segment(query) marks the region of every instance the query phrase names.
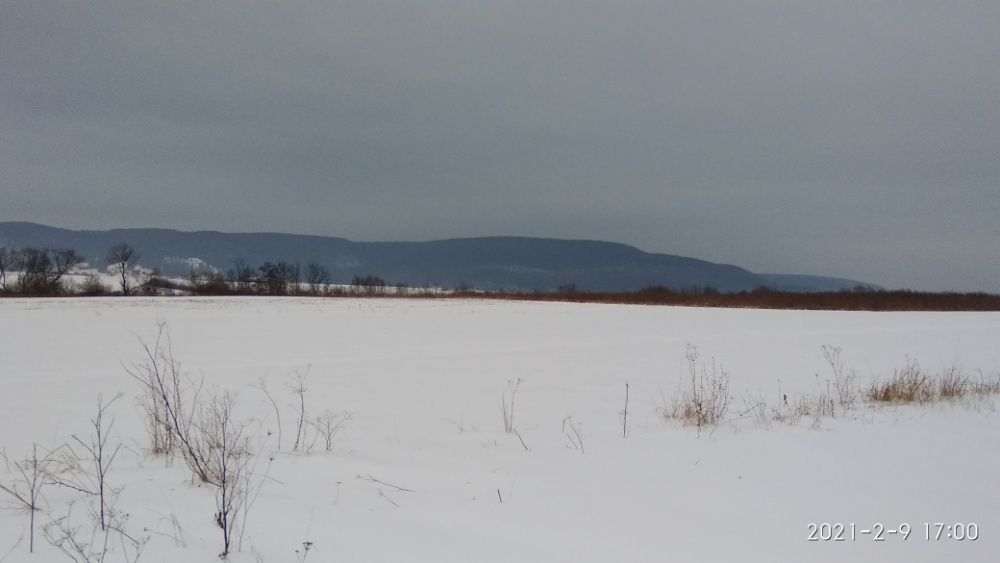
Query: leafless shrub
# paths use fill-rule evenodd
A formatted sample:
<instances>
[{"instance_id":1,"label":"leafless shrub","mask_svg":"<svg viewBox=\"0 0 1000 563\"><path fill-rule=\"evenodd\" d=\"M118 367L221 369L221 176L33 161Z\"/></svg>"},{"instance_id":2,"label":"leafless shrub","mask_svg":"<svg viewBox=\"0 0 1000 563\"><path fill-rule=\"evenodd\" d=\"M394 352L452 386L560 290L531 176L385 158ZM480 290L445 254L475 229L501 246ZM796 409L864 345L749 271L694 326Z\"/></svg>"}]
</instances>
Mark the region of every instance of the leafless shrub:
<instances>
[{"instance_id":1,"label":"leafless shrub","mask_svg":"<svg viewBox=\"0 0 1000 563\"><path fill-rule=\"evenodd\" d=\"M0 492L4 493L9 503L8 508L29 514L29 553L34 553L34 548L36 515L41 509L40 503L42 499L41 492L48 481L46 477L48 473L48 466L54 462L53 452L49 452L39 458L37 445L33 444L31 457L12 463L16 474L10 481L0 483Z\"/></svg>"},{"instance_id":2,"label":"leafless shrub","mask_svg":"<svg viewBox=\"0 0 1000 563\"><path fill-rule=\"evenodd\" d=\"M201 482L214 488L216 502L215 522L221 531L223 542L222 558L227 558L233 547L234 532L240 529L238 516L242 515L244 521L248 509L248 494L252 486L252 471L259 448L254 447L256 434L248 431L249 423L235 419L236 396L227 392L213 391L205 401L201 399L201 385L195 386L182 381L180 363L174 358L168 338L164 339L164 328L162 324L156 342L151 346L143 342L143 347L146 352L146 361L128 372L144 385L147 392L144 407L151 420L147 422L147 430L158 431L161 441L153 444L166 444L166 451L178 450L191 471Z\"/></svg>"},{"instance_id":3,"label":"leafless shrub","mask_svg":"<svg viewBox=\"0 0 1000 563\"><path fill-rule=\"evenodd\" d=\"M74 524L72 518L73 503L70 502L65 516L52 520L43 526L42 533L47 542L76 563L103 563L110 554L116 552L112 542L114 538L118 538L120 559L126 563L136 563L140 558L146 545L150 541L150 536L134 536L126 530L129 515L121 513L114 509L114 503L111 504L106 525L102 528L97 518L93 517L91 525Z\"/></svg>"},{"instance_id":4,"label":"leafless shrub","mask_svg":"<svg viewBox=\"0 0 1000 563\"><path fill-rule=\"evenodd\" d=\"M89 273L83 277L83 279L75 288L77 294L83 296L102 296L108 294L108 288L105 287L99 276L93 273Z\"/></svg>"},{"instance_id":5,"label":"leafless shrub","mask_svg":"<svg viewBox=\"0 0 1000 563\"><path fill-rule=\"evenodd\" d=\"M219 558L227 558L230 552L240 509L247 500L247 473L254 454L246 424L235 420L234 413L237 398L232 394L214 392L199 410L197 423L194 427L193 442L204 465L206 476L205 482L215 488L216 508L214 519L223 536L223 549Z\"/></svg>"},{"instance_id":6,"label":"leafless shrub","mask_svg":"<svg viewBox=\"0 0 1000 563\"><path fill-rule=\"evenodd\" d=\"M514 432L514 410L516 394L523 379L519 378L515 380L514 379L508 380L509 398L506 392L502 395L502 414L505 432L509 434Z\"/></svg>"},{"instance_id":7,"label":"leafless shrub","mask_svg":"<svg viewBox=\"0 0 1000 563\"><path fill-rule=\"evenodd\" d=\"M332 451L333 441L337 434L353 417L348 413L336 413L328 408L322 415L317 416L314 420L310 421L310 425L314 427L318 436L322 437L324 445L325 451Z\"/></svg>"},{"instance_id":8,"label":"leafless shrub","mask_svg":"<svg viewBox=\"0 0 1000 563\"><path fill-rule=\"evenodd\" d=\"M121 443L109 444L109 436L114 424L114 419L106 420L106 410L121 397L120 393L108 402L103 402L103 396L99 396L96 416L91 419L92 433L87 441L74 434L71 438L82 451L82 456L71 443L64 446L57 457L59 463L54 466L58 469L49 472L53 483L76 491L95 498L97 502L96 517L101 531L106 531L109 525L110 499L120 491L109 486L107 476L121 448Z\"/></svg>"},{"instance_id":9,"label":"leafless shrub","mask_svg":"<svg viewBox=\"0 0 1000 563\"><path fill-rule=\"evenodd\" d=\"M68 507L66 516L53 520L42 527L42 534L48 543L59 550L75 562L82 563L100 562L104 560L108 551L109 534L103 534L103 540L97 536L98 526L92 527L89 537L80 537L82 526L73 524L72 519L73 502Z\"/></svg>"},{"instance_id":10,"label":"leafless shrub","mask_svg":"<svg viewBox=\"0 0 1000 563\"><path fill-rule=\"evenodd\" d=\"M168 454L178 451L192 472L203 482L208 482L210 477L204 456L195 440L193 422L199 403L199 398L203 382L195 384L183 378L181 363L175 359L165 323L161 323L155 340L152 346L139 338L145 354L145 362L126 369L129 375L142 384L144 391L142 407L147 416L145 422L152 452L156 454Z\"/></svg>"}]
</instances>

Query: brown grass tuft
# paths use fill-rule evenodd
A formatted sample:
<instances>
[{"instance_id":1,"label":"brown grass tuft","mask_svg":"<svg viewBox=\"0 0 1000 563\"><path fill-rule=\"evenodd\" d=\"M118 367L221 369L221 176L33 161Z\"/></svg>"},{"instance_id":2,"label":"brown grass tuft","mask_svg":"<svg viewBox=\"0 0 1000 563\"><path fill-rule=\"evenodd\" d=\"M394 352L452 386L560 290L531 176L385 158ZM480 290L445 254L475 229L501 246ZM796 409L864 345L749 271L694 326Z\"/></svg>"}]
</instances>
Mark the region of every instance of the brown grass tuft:
<instances>
[{"instance_id":1,"label":"brown grass tuft","mask_svg":"<svg viewBox=\"0 0 1000 563\"><path fill-rule=\"evenodd\" d=\"M900 370L896 370L891 378L885 381L874 381L867 394L868 401L879 403L921 403L943 401L953 401L972 396L982 396L1000 393L1000 376L989 379L981 374L978 381L964 373L960 367L953 366L942 371L937 375L933 376L920 368L916 360L908 359L906 366Z\"/></svg>"},{"instance_id":2,"label":"brown grass tuft","mask_svg":"<svg viewBox=\"0 0 1000 563\"><path fill-rule=\"evenodd\" d=\"M699 373L697 362L699 355L696 347L688 345L686 353L690 390L684 393L669 406L662 409L662 416L666 419L680 420L684 425L696 426L700 429L706 426L716 426L724 420L730 405L732 398L729 392L729 373L716 364L713 358L709 366L702 365Z\"/></svg>"}]
</instances>

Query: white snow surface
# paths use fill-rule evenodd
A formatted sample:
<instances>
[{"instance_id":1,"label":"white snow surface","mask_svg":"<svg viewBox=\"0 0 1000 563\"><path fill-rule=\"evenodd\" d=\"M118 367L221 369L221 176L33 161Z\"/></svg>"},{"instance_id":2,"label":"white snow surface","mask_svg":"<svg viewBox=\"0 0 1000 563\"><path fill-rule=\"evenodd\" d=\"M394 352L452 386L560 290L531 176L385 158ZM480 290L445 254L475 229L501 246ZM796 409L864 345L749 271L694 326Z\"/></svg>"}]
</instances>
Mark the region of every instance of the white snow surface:
<instances>
[{"instance_id":1,"label":"white snow surface","mask_svg":"<svg viewBox=\"0 0 1000 563\"><path fill-rule=\"evenodd\" d=\"M863 387L915 358L930 372L960 364L968 373L1000 371L1000 313L890 313L775 311L442 299L120 298L0 299L0 442L10 461L0 461L0 483L15 478L11 464L29 453L32 443L50 448L87 434L98 396L125 395L113 405L114 437L125 445L107 479L122 490L119 504L133 533L152 536L140 562L216 561L221 545L212 490L195 484L179 458L171 465L146 453L138 386L124 368L143 359L139 339L153 340L160 322L167 324L175 354L191 377L205 379L206 387L237 391L241 417L261 419L265 429L277 432L273 409L255 385L263 378L282 408L283 452L270 436L256 470L271 468L244 526L242 548L231 561L293 562L303 542L311 542L309 562L520 562L719 561L729 562L1000 561L1000 420L994 399L920 406L876 407L863 403L843 416L761 426L742 416L745 396L778 404L778 393L819 393L830 377L820 346L838 346ZM732 406L726 422L710 432L663 421L656 410L686 385L685 346L690 343L731 373ZM306 407L313 416L329 408L354 416L328 453L319 445L308 455L290 453L296 398L286 386L293 374L308 369ZM27 516L0 497L0 561L45 563L70 560L38 537L35 555L27 554ZM856 523L856 530L911 524L912 535L879 542L859 533L853 542L807 541L809 523ZM924 523L976 523L978 540L924 540ZM71 491L48 485L38 526L65 513L68 501L87 502ZM504 430L500 403L509 379L523 379L516 397L514 424L528 448ZM580 427L585 452L573 447L562 423L568 415ZM626 381L631 386L627 439L621 436ZM86 525L83 508L74 517Z\"/></svg>"}]
</instances>

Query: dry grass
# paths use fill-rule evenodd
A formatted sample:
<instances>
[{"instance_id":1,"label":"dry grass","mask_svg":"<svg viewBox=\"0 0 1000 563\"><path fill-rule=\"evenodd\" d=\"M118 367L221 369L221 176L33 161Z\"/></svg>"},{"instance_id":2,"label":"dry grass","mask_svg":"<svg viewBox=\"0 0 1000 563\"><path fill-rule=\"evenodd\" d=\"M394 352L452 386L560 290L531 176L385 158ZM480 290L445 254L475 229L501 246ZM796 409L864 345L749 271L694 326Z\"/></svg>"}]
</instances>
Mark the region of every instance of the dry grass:
<instances>
[{"instance_id":1,"label":"dry grass","mask_svg":"<svg viewBox=\"0 0 1000 563\"><path fill-rule=\"evenodd\" d=\"M980 371L978 381L971 381L971 392L976 395L1000 394L1000 373L996 374L992 378L988 378Z\"/></svg>"},{"instance_id":2,"label":"dry grass","mask_svg":"<svg viewBox=\"0 0 1000 563\"><path fill-rule=\"evenodd\" d=\"M884 381L875 380L866 395L867 400L876 403L911 404L921 404L930 402L953 401L969 397L980 397L1000 393L1000 376L988 378L981 373L978 379L965 374L959 366L953 366L933 375L922 369L915 360L908 359L905 367L894 371L892 377Z\"/></svg>"},{"instance_id":3,"label":"dry grass","mask_svg":"<svg viewBox=\"0 0 1000 563\"><path fill-rule=\"evenodd\" d=\"M888 380L883 381L875 380L867 394L867 399L873 402L890 403L923 403L931 401L937 394L936 383L928 374L923 371L915 360L908 359L905 367L901 369L896 369Z\"/></svg>"},{"instance_id":4,"label":"dry grass","mask_svg":"<svg viewBox=\"0 0 1000 563\"><path fill-rule=\"evenodd\" d=\"M801 393L779 395L778 406L769 405L766 396L759 392L755 395L748 392L743 399L746 409L735 418L751 420L758 428L770 428L774 422L796 425L804 418L813 418L813 428L819 428L821 419L841 417L858 408L857 401L862 398L870 405L954 403L975 410L986 404L992 405L991 398L1000 394L1000 372L988 377L981 371L976 375L969 375L958 365L933 373L923 370L918 362L908 357L902 369L896 369L887 380L875 379L869 388L862 393L856 382L856 372L852 369L846 369L840 358L840 348L822 346L824 357L832 370L833 378L826 381L815 394ZM690 424L695 423L683 417L694 418L698 411L689 409L694 404L686 394L683 400L674 402L673 418L678 418Z\"/></svg>"},{"instance_id":5,"label":"dry grass","mask_svg":"<svg viewBox=\"0 0 1000 563\"><path fill-rule=\"evenodd\" d=\"M708 426L716 426L723 421L729 408L732 398L729 392L729 374L713 360L707 366L702 363L700 371L697 361L700 356L696 347L689 345L686 354L690 389L683 393L669 405L661 409L662 416L669 420L679 420L685 425L701 428Z\"/></svg>"},{"instance_id":6,"label":"dry grass","mask_svg":"<svg viewBox=\"0 0 1000 563\"><path fill-rule=\"evenodd\" d=\"M972 409L988 408L994 410L993 396L1000 395L1000 372L987 377L981 370L977 375L970 375L957 365L932 373L923 369L915 359L907 358L904 366L893 371L890 378L882 380L876 378L865 391L859 386L857 373L841 360L841 348L825 345L820 348L833 376L822 381L816 374L817 386L814 392L782 393L779 381L776 405L768 400L769 394L759 390L742 395L742 405L731 415L730 374L713 360L708 363L700 362L697 348L688 344L686 356L687 364L686 380L670 401L665 400L656 412L666 421L679 422L683 425L714 428L725 422L751 421L755 427L767 429L774 423L797 425L804 419L812 419L812 428L820 429L822 420L850 416L864 404L868 406L949 403Z\"/></svg>"},{"instance_id":7,"label":"dry grass","mask_svg":"<svg viewBox=\"0 0 1000 563\"><path fill-rule=\"evenodd\" d=\"M942 400L953 400L961 398L974 389L968 385L968 380L957 367L953 367L942 372L937 382L937 391L938 397Z\"/></svg>"}]
</instances>

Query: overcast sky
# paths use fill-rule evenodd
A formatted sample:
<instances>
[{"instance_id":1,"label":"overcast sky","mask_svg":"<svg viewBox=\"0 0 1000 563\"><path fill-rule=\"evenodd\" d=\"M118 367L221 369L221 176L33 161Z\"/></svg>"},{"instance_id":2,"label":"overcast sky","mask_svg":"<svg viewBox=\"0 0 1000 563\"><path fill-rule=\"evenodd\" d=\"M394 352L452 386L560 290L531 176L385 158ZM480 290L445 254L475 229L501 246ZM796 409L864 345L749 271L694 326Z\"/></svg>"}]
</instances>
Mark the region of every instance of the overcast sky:
<instances>
[{"instance_id":1,"label":"overcast sky","mask_svg":"<svg viewBox=\"0 0 1000 563\"><path fill-rule=\"evenodd\" d=\"M749 1L421 0L82 2L0 0L0 220L34 221L69 228L158 227L323 234L359 240L418 240L485 235L517 235L614 240L651 250L731 263L756 271L845 276L899 288L1000 290L1000 2Z\"/></svg>"}]
</instances>

